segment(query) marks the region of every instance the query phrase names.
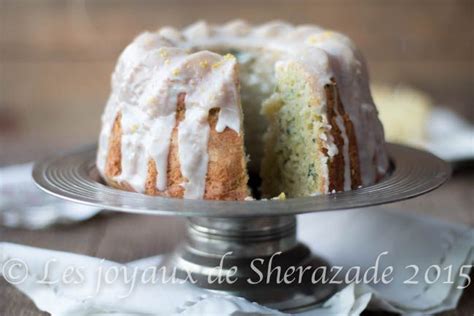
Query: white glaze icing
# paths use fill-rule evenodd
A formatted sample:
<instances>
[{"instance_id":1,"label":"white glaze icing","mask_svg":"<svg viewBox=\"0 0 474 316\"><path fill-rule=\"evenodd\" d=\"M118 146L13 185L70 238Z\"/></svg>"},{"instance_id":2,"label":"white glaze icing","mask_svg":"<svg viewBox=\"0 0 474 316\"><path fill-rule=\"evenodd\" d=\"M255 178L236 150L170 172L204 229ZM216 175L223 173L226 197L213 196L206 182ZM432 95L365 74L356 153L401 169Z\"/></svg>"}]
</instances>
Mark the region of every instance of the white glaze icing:
<instances>
[{"instance_id":1,"label":"white glaze icing","mask_svg":"<svg viewBox=\"0 0 474 316\"><path fill-rule=\"evenodd\" d=\"M219 133L227 127L239 132L241 124L240 99L235 82L236 78L235 61L207 51L189 54L187 50L220 49L257 50L262 53L275 53L282 58L276 65L286 59L303 63L314 81L314 88L321 100L321 113L326 112L324 86L334 78L345 110L352 121L359 145L359 158L363 186L374 182L378 174L384 174L388 167L388 160L385 152L383 130L369 91L367 70L363 58L349 39L343 35L311 25L293 26L287 23L276 21L253 27L245 22L238 20L222 25L210 25L202 21L196 23L181 31L166 26L155 33L145 33L136 38L122 53L112 78L112 92L103 115L97 160L98 169L104 174L108 148L108 139L117 113L122 112L122 173L114 180L126 182L139 192L143 192L148 160L155 159L158 174L156 187L160 190L166 189L166 173L170 136L175 124L176 101L179 93L186 93L186 115L178 130L179 156L182 174L188 180L183 184L186 198L202 198L207 170L207 143L209 132L207 117L210 108L217 107L221 109L216 129ZM344 190L350 190L350 165L348 151L348 136L339 112L336 121L344 139ZM323 114L325 131L320 137L324 139L330 156L338 153L330 132L330 125ZM203 60L221 65L218 67L203 67ZM327 178L327 158L323 157L321 162L326 168L323 175Z\"/></svg>"},{"instance_id":2,"label":"white glaze icing","mask_svg":"<svg viewBox=\"0 0 474 316\"><path fill-rule=\"evenodd\" d=\"M343 150L344 168L344 191L348 191L351 190L352 179L351 178L351 171L349 151L349 141L345 125L342 117L337 107L335 107L336 115L336 123L338 127L341 132L341 135L343 139L343 145L342 152Z\"/></svg>"},{"instance_id":3,"label":"white glaze icing","mask_svg":"<svg viewBox=\"0 0 474 316\"><path fill-rule=\"evenodd\" d=\"M101 134L97 162L99 170L104 173L107 156L108 140L115 117L120 111L122 132L121 149L122 155L121 174L113 179L119 182L125 182L138 192L144 192L148 169L148 161L152 158L156 165L157 173L156 188L162 191L166 189L168 158L171 135L176 123L176 107L179 94L185 93L185 119L178 125L178 142L181 171L186 181L182 184L185 189L185 198L203 198L208 161L207 150L207 142L209 134L208 114L210 109L220 108L216 130L221 133L227 127L240 134L241 116L239 94L238 94L236 61L234 57L224 57L208 51L188 54L182 49L163 45L162 38L158 34L145 33L138 37L124 52L121 56L113 76L112 93L103 116L103 126Z\"/></svg>"}]
</instances>

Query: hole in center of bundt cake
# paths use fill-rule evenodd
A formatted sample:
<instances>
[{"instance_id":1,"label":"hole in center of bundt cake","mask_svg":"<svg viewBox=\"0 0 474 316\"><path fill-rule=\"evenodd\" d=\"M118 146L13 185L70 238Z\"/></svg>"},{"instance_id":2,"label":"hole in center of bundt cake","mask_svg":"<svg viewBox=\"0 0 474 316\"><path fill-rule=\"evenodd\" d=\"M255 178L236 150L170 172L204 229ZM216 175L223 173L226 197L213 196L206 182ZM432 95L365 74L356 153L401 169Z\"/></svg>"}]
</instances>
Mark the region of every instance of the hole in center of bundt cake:
<instances>
[{"instance_id":1,"label":"hole in center of bundt cake","mask_svg":"<svg viewBox=\"0 0 474 316\"><path fill-rule=\"evenodd\" d=\"M260 199L262 196L260 189L261 189L262 180L259 173L250 171L248 173L248 179L249 177L248 184L249 188L251 192L252 197L256 199Z\"/></svg>"}]
</instances>

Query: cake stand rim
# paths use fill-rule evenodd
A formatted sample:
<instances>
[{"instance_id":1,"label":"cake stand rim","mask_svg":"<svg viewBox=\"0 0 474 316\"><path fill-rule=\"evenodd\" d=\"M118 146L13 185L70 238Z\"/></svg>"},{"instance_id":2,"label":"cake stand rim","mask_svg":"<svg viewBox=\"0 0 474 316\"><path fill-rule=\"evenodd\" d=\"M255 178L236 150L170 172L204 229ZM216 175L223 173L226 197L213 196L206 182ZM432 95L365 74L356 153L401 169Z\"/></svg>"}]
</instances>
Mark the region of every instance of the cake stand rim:
<instances>
[{"instance_id":1,"label":"cake stand rim","mask_svg":"<svg viewBox=\"0 0 474 316\"><path fill-rule=\"evenodd\" d=\"M428 152L403 145L387 143L387 149L394 168L391 174L376 184L355 190L331 194L281 200L219 201L178 199L152 196L111 188L91 178L91 172L94 172L96 145L83 146L74 151L55 155L35 163L32 173L35 184L46 193L68 201L115 211L153 215L217 217L258 217L291 215L327 211L334 211L387 204L420 196L434 190L446 182L451 174L451 167L447 162Z\"/></svg>"}]
</instances>

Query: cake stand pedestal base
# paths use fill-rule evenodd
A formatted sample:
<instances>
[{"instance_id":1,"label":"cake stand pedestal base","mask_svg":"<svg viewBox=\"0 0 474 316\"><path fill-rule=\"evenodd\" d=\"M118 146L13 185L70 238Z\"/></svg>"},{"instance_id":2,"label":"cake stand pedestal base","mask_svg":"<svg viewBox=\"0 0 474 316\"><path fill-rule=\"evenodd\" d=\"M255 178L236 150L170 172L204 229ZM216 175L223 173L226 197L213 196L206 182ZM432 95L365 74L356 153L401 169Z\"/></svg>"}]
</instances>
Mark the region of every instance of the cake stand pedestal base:
<instances>
[{"instance_id":1,"label":"cake stand pedestal base","mask_svg":"<svg viewBox=\"0 0 474 316\"><path fill-rule=\"evenodd\" d=\"M164 262L167 272L172 271L178 279L185 279L203 289L239 296L274 309L293 312L307 309L325 300L337 291L337 285L325 283L321 280L324 270L329 271L329 264L322 259L312 255L308 247L296 240L296 216L279 216L281 217L216 218L196 217L188 219L186 239Z\"/></svg>"}]
</instances>

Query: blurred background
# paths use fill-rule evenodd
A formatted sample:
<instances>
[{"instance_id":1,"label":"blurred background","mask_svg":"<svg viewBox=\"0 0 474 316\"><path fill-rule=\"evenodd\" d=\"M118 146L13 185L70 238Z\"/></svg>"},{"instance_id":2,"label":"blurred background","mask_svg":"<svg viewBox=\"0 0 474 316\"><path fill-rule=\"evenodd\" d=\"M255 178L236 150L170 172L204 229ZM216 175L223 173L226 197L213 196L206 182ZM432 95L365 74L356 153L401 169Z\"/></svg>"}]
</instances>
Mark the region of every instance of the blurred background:
<instances>
[{"instance_id":1,"label":"blurred background","mask_svg":"<svg viewBox=\"0 0 474 316\"><path fill-rule=\"evenodd\" d=\"M439 154L455 152L447 148L455 142L459 148L470 148L468 159L474 158L474 110L474 0L277 0L273 1L253 0L94 0L0 0L0 166L36 160L58 151L73 149L80 145L96 142L100 124L100 117L110 90L110 76L119 53L138 33L168 25L180 28L201 19L220 24L238 17L256 23L279 18L296 24L313 23L345 33L355 41L367 59L376 98L389 140L427 144L426 127L437 124ZM97 216L93 219L67 226L58 226L38 231L30 230L29 223L38 219L38 191L31 182L29 167L20 166L20 171L9 169L10 175L0 173L0 180L13 187L4 191L0 199L16 201L20 206L5 215L0 212L0 223L11 227L0 226L0 240L80 253L125 262L172 250L183 235L183 222L178 218L119 214ZM433 216L452 222L473 226L474 168L469 172L462 168L443 188L419 198L386 206L393 211ZM0 315L41 315L31 302L4 281L0 279ZM469 292L463 296L459 310L442 315L472 315L474 291L472 285ZM66 207L44 208L43 213L69 210L75 221L94 216L81 206L82 213ZM438 105L445 107L435 124L428 118ZM467 136L456 142L449 135L459 129L467 130ZM55 212L50 218L57 220Z\"/></svg>"},{"instance_id":2,"label":"blurred background","mask_svg":"<svg viewBox=\"0 0 474 316\"><path fill-rule=\"evenodd\" d=\"M199 19L205 19L211 22L224 22L236 18L242 18L255 23L276 19L287 20L296 24L313 23L345 33L355 41L367 58L372 81L393 86L403 85L424 91L434 103L448 107L468 121L473 122L474 79L473 62L474 24L473 1L425 0L412 1L338 0L303 0L283 1L241 0L219 1L215 0L145 1L101 0L97 1L81 0L58 1L46 0L0 0L0 164L17 163L40 158L52 151L73 148L81 144L95 142L98 134L101 113L109 92L110 76L119 53L142 30L154 30L165 25L183 27Z\"/></svg>"}]
</instances>

